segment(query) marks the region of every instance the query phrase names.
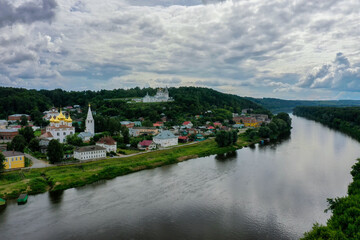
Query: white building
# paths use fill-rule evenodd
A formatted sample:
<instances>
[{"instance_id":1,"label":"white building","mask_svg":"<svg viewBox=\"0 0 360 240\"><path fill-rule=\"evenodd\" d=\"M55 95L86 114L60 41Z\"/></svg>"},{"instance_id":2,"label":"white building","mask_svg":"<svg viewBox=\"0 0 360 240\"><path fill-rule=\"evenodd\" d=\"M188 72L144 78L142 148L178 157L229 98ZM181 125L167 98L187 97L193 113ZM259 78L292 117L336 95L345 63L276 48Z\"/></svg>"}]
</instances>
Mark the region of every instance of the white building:
<instances>
[{"instance_id":1,"label":"white building","mask_svg":"<svg viewBox=\"0 0 360 240\"><path fill-rule=\"evenodd\" d=\"M78 159L79 160L89 160L94 159L105 158L106 156L106 149L100 146L94 145L90 146L88 146L77 148L74 151L74 158Z\"/></svg>"},{"instance_id":2,"label":"white building","mask_svg":"<svg viewBox=\"0 0 360 240\"><path fill-rule=\"evenodd\" d=\"M90 141L90 138L94 136L95 134L95 130L94 121L91 109L89 104L88 112L87 117L85 122L86 128L85 127L85 132L81 132L78 136L85 142Z\"/></svg>"},{"instance_id":3,"label":"white building","mask_svg":"<svg viewBox=\"0 0 360 240\"><path fill-rule=\"evenodd\" d=\"M153 138L153 142L156 144L162 146L160 147L165 147L177 145L178 143L178 137L177 137L171 132L167 130L166 130L164 131L163 131L159 134Z\"/></svg>"},{"instance_id":4,"label":"white building","mask_svg":"<svg viewBox=\"0 0 360 240\"><path fill-rule=\"evenodd\" d=\"M48 111L43 112L44 116L43 118L47 120L50 120L51 118L55 118L61 113L59 113L57 108L53 107Z\"/></svg>"},{"instance_id":5,"label":"white building","mask_svg":"<svg viewBox=\"0 0 360 240\"><path fill-rule=\"evenodd\" d=\"M56 118L51 118L50 121L50 125L46 127L46 132L39 138L42 138L50 140L55 139L59 141L61 143L65 143L66 141L66 137L75 133L75 127L72 126L72 120L69 115L67 119L63 114L61 110L59 114Z\"/></svg>"},{"instance_id":6,"label":"white building","mask_svg":"<svg viewBox=\"0 0 360 240\"><path fill-rule=\"evenodd\" d=\"M117 143L112 137L108 136L104 137L103 137L97 142L96 143L97 146L100 146L106 149L107 152L115 152L116 154L117 148Z\"/></svg>"},{"instance_id":7,"label":"white building","mask_svg":"<svg viewBox=\"0 0 360 240\"><path fill-rule=\"evenodd\" d=\"M164 102L173 101L173 98L169 97L169 93L167 87L165 89L159 88L155 96L149 96L147 92L146 96L142 99L142 102L148 103L153 102Z\"/></svg>"},{"instance_id":8,"label":"white building","mask_svg":"<svg viewBox=\"0 0 360 240\"><path fill-rule=\"evenodd\" d=\"M8 125L8 121L6 120L0 120L0 129L6 129Z\"/></svg>"}]
</instances>

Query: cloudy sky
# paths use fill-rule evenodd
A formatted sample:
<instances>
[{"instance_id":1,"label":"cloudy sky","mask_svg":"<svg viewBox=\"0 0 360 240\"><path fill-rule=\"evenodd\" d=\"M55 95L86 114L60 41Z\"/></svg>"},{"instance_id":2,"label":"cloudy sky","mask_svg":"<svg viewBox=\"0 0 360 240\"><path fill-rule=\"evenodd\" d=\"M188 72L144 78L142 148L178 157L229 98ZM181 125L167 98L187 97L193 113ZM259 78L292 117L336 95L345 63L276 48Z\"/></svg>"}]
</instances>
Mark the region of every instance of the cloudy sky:
<instances>
[{"instance_id":1,"label":"cloudy sky","mask_svg":"<svg viewBox=\"0 0 360 240\"><path fill-rule=\"evenodd\" d=\"M40 89L91 90L138 87L181 86L205 86L224 92L245 96L293 99L360 99L360 0L224 0L36 0L0 0L0 86L8 86Z\"/></svg>"}]
</instances>

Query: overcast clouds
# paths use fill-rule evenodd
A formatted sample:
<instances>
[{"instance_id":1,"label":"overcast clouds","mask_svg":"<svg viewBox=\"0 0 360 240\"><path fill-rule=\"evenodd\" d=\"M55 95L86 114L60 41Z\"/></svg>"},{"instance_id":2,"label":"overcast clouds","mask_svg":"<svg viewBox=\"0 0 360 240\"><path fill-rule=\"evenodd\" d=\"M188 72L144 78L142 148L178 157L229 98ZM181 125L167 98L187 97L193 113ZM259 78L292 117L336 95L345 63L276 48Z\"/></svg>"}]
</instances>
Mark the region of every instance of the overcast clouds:
<instances>
[{"instance_id":1,"label":"overcast clouds","mask_svg":"<svg viewBox=\"0 0 360 240\"><path fill-rule=\"evenodd\" d=\"M222 1L210 0L81 0L0 0L0 85L41 89L61 88L69 90L128 88L138 86L142 87L175 86L186 85L210 87L221 91L245 96L286 98L291 99L360 99L360 27L360 2L356 0L293 0L281 1L245 0Z\"/></svg>"}]
</instances>

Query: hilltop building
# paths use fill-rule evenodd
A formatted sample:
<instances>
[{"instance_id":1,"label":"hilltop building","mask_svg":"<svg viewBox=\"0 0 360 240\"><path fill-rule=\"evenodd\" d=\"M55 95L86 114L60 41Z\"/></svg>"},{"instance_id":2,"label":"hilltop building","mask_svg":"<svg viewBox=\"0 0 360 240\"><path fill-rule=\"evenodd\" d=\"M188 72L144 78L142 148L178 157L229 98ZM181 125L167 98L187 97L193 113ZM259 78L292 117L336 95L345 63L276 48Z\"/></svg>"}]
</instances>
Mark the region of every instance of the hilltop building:
<instances>
[{"instance_id":1,"label":"hilltop building","mask_svg":"<svg viewBox=\"0 0 360 240\"><path fill-rule=\"evenodd\" d=\"M55 117L50 117L50 125L46 127L46 131L40 138L51 140L54 139L58 140L61 144L66 142L66 137L75 133L75 127L72 126L72 120L69 114L68 118L66 118L63 114L61 110L58 116L54 118Z\"/></svg>"},{"instance_id":2,"label":"hilltop building","mask_svg":"<svg viewBox=\"0 0 360 240\"><path fill-rule=\"evenodd\" d=\"M166 102L173 101L173 98L169 97L169 94L167 86L165 89L159 88L155 96L149 96L147 92L146 96L142 99L142 102L146 103L157 102Z\"/></svg>"},{"instance_id":3,"label":"hilltop building","mask_svg":"<svg viewBox=\"0 0 360 240\"><path fill-rule=\"evenodd\" d=\"M55 118L60 114L57 108L53 107L48 111L44 111L43 113L44 115L43 119L48 120L52 119L50 118Z\"/></svg>"}]
</instances>

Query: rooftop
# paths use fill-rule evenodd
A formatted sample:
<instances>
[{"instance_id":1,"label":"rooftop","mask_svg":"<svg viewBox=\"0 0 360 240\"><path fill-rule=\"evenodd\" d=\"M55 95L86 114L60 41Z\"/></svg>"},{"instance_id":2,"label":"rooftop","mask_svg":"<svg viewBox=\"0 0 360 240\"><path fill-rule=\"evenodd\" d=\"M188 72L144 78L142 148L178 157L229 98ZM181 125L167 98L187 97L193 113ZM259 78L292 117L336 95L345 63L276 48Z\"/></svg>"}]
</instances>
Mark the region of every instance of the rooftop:
<instances>
[{"instance_id":1,"label":"rooftop","mask_svg":"<svg viewBox=\"0 0 360 240\"><path fill-rule=\"evenodd\" d=\"M110 145L116 145L116 141L111 137L109 136L105 136L107 137L103 137L97 142L95 143Z\"/></svg>"},{"instance_id":2,"label":"rooftop","mask_svg":"<svg viewBox=\"0 0 360 240\"><path fill-rule=\"evenodd\" d=\"M24 154L25 153L14 151L4 151L3 154L5 157L10 157L19 156L23 156Z\"/></svg>"},{"instance_id":3,"label":"rooftop","mask_svg":"<svg viewBox=\"0 0 360 240\"><path fill-rule=\"evenodd\" d=\"M173 133L167 130L166 130L162 132L161 133L154 137L154 139L166 139L177 138Z\"/></svg>"},{"instance_id":4,"label":"rooftop","mask_svg":"<svg viewBox=\"0 0 360 240\"><path fill-rule=\"evenodd\" d=\"M74 151L75 152L86 152L95 151L106 150L106 149L100 146L96 145L91 145L93 146L88 146L76 148Z\"/></svg>"}]
</instances>

